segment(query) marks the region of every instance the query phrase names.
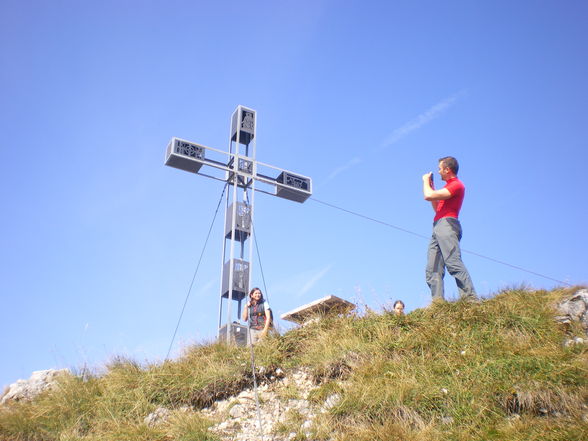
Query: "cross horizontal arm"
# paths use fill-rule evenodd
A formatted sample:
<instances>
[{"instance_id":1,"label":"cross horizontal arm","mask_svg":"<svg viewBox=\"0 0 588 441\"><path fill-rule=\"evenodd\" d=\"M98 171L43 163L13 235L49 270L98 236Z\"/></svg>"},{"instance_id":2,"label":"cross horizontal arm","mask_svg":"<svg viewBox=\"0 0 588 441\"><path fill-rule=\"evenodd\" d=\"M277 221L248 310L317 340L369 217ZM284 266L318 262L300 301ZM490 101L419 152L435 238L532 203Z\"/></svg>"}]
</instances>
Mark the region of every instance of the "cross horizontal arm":
<instances>
[{"instance_id":1,"label":"cross horizontal arm","mask_svg":"<svg viewBox=\"0 0 588 441\"><path fill-rule=\"evenodd\" d=\"M256 161L246 156L223 151L174 137L170 141L166 150L165 165L205 176L211 178L223 181L233 181L242 186L247 186L245 183L253 179L270 187L273 192L255 188L258 191L302 203L312 195L312 182L311 178L286 170ZM200 171L203 166L207 166L224 173L224 178L204 173ZM270 176L272 172L278 172L276 177ZM213 172L210 168L204 169ZM220 159L212 159L216 156Z\"/></svg>"}]
</instances>

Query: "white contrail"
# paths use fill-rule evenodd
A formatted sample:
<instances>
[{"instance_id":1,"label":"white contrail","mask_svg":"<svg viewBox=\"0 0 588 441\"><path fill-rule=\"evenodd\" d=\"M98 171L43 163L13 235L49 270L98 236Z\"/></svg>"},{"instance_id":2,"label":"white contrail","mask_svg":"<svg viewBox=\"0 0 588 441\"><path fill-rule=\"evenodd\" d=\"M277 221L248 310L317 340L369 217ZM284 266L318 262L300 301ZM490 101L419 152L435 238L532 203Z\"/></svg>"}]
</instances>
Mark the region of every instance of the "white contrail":
<instances>
[{"instance_id":1,"label":"white contrail","mask_svg":"<svg viewBox=\"0 0 588 441\"><path fill-rule=\"evenodd\" d=\"M333 266L333 264L329 264L309 279L306 283L302 288L299 293L300 296L305 294L321 279L328 273Z\"/></svg>"},{"instance_id":2,"label":"white contrail","mask_svg":"<svg viewBox=\"0 0 588 441\"><path fill-rule=\"evenodd\" d=\"M355 157L352 159L347 163L337 168L331 172L327 178L327 182L328 181L334 178L339 174L356 165L363 161L358 157Z\"/></svg>"},{"instance_id":3,"label":"white contrail","mask_svg":"<svg viewBox=\"0 0 588 441\"><path fill-rule=\"evenodd\" d=\"M455 94L434 105L410 121L399 128L395 129L378 147L372 148L371 153L380 151L385 148L390 146L409 134L423 126L439 116L451 107L459 98L465 94L465 89ZM363 161L362 157L355 157L345 164L335 169L318 185L314 186L315 192L318 187L326 184L342 173L347 171Z\"/></svg>"},{"instance_id":4,"label":"white contrail","mask_svg":"<svg viewBox=\"0 0 588 441\"><path fill-rule=\"evenodd\" d=\"M408 122L402 126L394 130L385 140L380 146L378 150L388 147L414 131L420 128L442 114L454 104L460 96L464 94L464 90L453 95L434 105L427 110Z\"/></svg>"},{"instance_id":5,"label":"white contrail","mask_svg":"<svg viewBox=\"0 0 588 441\"><path fill-rule=\"evenodd\" d=\"M199 288L198 293L199 291L199 294L207 293L213 286L216 281L217 281L216 279L212 279L207 282L207 283L200 287Z\"/></svg>"}]
</instances>

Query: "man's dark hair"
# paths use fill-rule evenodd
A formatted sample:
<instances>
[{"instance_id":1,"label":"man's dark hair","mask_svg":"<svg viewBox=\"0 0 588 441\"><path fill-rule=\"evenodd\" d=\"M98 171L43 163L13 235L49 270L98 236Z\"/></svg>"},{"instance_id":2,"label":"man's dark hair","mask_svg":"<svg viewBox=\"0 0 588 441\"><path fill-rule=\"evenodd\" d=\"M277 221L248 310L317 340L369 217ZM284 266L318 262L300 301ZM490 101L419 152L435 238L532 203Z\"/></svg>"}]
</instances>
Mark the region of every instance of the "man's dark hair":
<instances>
[{"instance_id":1,"label":"man's dark hair","mask_svg":"<svg viewBox=\"0 0 588 441\"><path fill-rule=\"evenodd\" d=\"M442 162L444 167L450 168L452 172L456 175L458 174L459 166L457 159L451 156L447 156L439 159L439 162Z\"/></svg>"}]
</instances>

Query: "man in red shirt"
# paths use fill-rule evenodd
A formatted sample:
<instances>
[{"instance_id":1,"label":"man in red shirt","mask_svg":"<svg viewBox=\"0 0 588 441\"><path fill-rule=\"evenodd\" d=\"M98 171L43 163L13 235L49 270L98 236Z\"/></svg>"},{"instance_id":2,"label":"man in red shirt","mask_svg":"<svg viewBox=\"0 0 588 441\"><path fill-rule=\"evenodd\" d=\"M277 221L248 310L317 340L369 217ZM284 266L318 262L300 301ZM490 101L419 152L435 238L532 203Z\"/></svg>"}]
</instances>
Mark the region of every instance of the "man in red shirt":
<instances>
[{"instance_id":1,"label":"man in red shirt","mask_svg":"<svg viewBox=\"0 0 588 441\"><path fill-rule=\"evenodd\" d=\"M476 300L477 296L469 274L462 261L459 243L462 236L462 231L458 216L464 199L465 187L457 177L459 165L455 158L449 156L440 159L438 167L441 178L447 184L441 189L435 191L431 172L423 175L423 191L425 200L430 201L435 212L432 237L428 249L428 258L426 270L426 280L431 290L433 300L444 300L444 287L443 280L446 268L456 281L461 299L468 300Z\"/></svg>"}]
</instances>

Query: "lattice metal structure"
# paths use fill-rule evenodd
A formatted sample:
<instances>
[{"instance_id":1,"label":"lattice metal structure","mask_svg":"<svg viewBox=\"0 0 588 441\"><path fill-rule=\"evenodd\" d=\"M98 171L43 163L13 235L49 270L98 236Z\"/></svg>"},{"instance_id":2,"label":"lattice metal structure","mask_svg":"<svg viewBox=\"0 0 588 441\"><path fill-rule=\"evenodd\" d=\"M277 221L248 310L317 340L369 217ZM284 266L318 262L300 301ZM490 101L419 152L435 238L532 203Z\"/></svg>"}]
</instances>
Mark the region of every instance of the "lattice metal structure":
<instances>
[{"instance_id":1,"label":"lattice metal structure","mask_svg":"<svg viewBox=\"0 0 588 441\"><path fill-rule=\"evenodd\" d=\"M306 176L256 161L256 137L257 115L255 110L242 106L237 106L231 117L231 126L228 152L219 150L175 137L170 140L166 150L165 165L229 183L230 188L226 195L225 218L223 240L218 318L218 338L230 343L243 344L243 326L238 323L241 313L243 300L246 300L250 287L252 268L254 224L254 200L256 191L302 203L312 195L312 179ZM223 308L226 302L225 324L223 326ZM236 311L232 307L237 303Z\"/></svg>"}]
</instances>

